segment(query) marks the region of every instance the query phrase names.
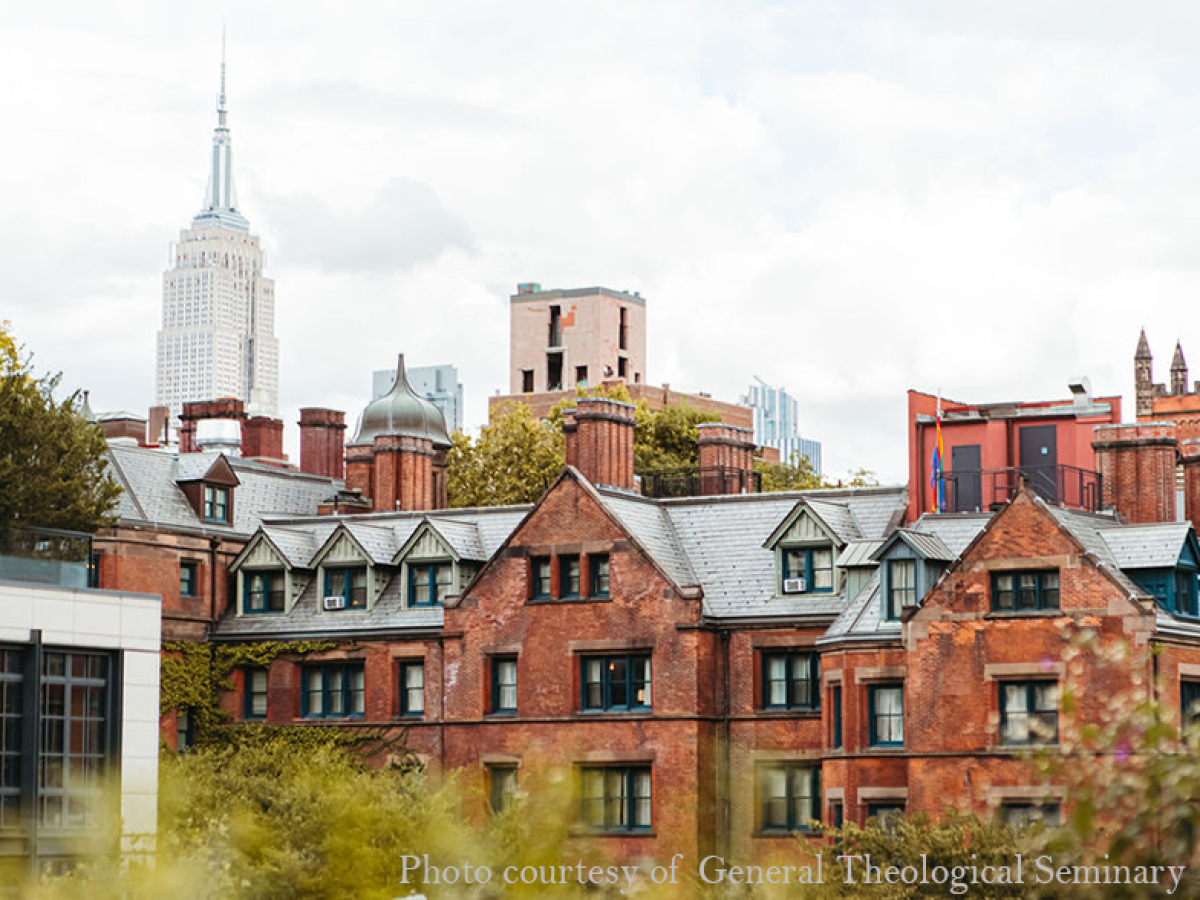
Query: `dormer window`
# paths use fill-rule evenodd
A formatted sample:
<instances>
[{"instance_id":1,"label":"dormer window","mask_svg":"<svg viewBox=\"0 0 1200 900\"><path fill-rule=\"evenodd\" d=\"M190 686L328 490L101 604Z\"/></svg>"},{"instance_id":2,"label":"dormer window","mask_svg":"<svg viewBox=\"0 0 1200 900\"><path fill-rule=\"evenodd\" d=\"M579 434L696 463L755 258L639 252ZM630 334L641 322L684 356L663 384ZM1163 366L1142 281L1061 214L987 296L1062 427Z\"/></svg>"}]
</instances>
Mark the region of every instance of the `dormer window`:
<instances>
[{"instance_id":1,"label":"dormer window","mask_svg":"<svg viewBox=\"0 0 1200 900\"><path fill-rule=\"evenodd\" d=\"M1197 573L1195 569L1187 568L1178 568L1175 573L1175 600L1177 612L1181 615L1195 617L1199 616L1197 589Z\"/></svg>"},{"instance_id":2,"label":"dormer window","mask_svg":"<svg viewBox=\"0 0 1200 900\"><path fill-rule=\"evenodd\" d=\"M207 522L221 524L229 524L229 488L224 486L205 484L203 488L203 519Z\"/></svg>"},{"instance_id":3,"label":"dormer window","mask_svg":"<svg viewBox=\"0 0 1200 900\"><path fill-rule=\"evenodd\" d=\"M451 593L453 585L453 566L450 562L430 563L414 563L408 564L408 587L409 605L419 607L441 605L446 597Z\"/></svg>"},{"instance_id":4,"label":"dormer window","mask_svg":"<svg viewBox=\"0 0 1200 900\"><path fill-rule=\"evenodd\" d=\"M828 546L798 548L794 547L782 548L782 564L783 594L824 593L833 591L833 565L834 557L832 547Z\"/></svg>"},{"instance_id":5,"label":"dormer window","mask_svg":"<svg viewBox=\"0 0 1200 900\"><path fill-rule=\"evenodd\" d=\"M895 559L887 561L887 598L883 617L887 621L898 621L904 608L908 606L915 606L917 602L916 577L916 561L911 559Z\"/></svg>"},{"instance_id":6,"label":"dormer window","mask_svg":"<svg viewBox=\"0 0 1200 900\"><path fill-rule=\"evenodd\" d=\"M363 567L325 569L325 609L365 609L367 605L367 570ZM335 598L341 602L332 602Z\"/></svg>"},{"instance_id":7,"label":"dormer window","mask_svg":"<svg viewBox=\"0 0 1200 900\"><path fill-rule=\"evenodd\" d=\"M284 612L285 606L285 578L283 572L244 572L244 613L255 614Z\"/></svg>"}]
</instances>

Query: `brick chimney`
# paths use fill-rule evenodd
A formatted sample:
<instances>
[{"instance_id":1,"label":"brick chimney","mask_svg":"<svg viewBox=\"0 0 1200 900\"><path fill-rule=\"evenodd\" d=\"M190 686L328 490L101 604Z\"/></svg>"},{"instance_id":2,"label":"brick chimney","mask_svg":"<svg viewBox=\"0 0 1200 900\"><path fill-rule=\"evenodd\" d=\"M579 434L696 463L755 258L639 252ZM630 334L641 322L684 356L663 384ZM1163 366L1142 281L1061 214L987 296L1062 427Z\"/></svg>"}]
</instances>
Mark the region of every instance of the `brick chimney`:
<instances>
[{"instance_id":1,"label":"brick chimney","mask_svg":"<svg viewBox=\"0 0 1200 900\"><path fill-rule=\"evenodd\" d=\"M1180 461L1183 471L1185 518L1190 521L1200 534L1200 439L1192 439L1180 442Z\"/></svg>"},{"instance_id":2,"label":"brick chimney","mask_svg":"<svg viewBox=\"0 0 1200 900\"><path fill-rule=\"evenodd\" d=\"M620 401L599 397L578 398L574 419L575 429L573 443L568 436L567 458L574 456L576 467L592 484L635 490L634 469L634 406Z\"/></svg>"},{"instance_id":3,"label":"brick chimney","mask_svg":"<svg viewBox=\"0 0 1200 900\"><path fill-rule=\"evenodd\" d=\"M282 420L263 416L253 416L242 422L241 450L243 457L281 463L286 461L283 450L283 442L284 424Z\"/></svg>"},{"instance_id":4,"label":"brick chimney","mask_svg":"<svg viewBox=\"0 0 1200 900\"><path fill-rule=\"evenodd\" d=\"M379 435L374 442L373 480L371 496L376 510L428 510L434 508L433 445L429 439L409 436L393 435Z\"/></svg>"},{"instance_id":5,"label":"brick chimney","mask_svg":"<svg viewBox=\"0 0 1200 900\"><path fill-rule=\"evenodd\" d=\"M698 425L699 470L701 493L705 495L754 493L753 467L754 445L753 432L749 429L722 423L706 423Z\"/></svg>"},{"instance_id":6,"label":"brick chimney","mask_svg":"<svg viewBox=\"0 0 1200 900\"><path fill-rule=\"evenodd\" d=\"M359 445L351 445L345 447L345 479L347 490L356 491L362 496L369 498L374 497L374 448L371 444Z\"/></svg>"},{"instance_id":7,"label":"brick chimney","mask_svg":"<svg viewBox=\"0 0 1200 900\"><path fill-rule=\"evenodd\" d=\"M1174 422L1144 422L1136 424L1102 425L1095 428L1094 448L1099 472L1102 478L1104 507L1113 507L1130 523L1170 522L1176 520L1176 461L1178 444Z\"/></svg>"},{"instance_id":8,"label":"brick chimney","mask_svg":"<svg viewBox=\"0 0 1200 900\"><path fill-rule=\"evenodd\" d=\"M578 428L576 420L577 409L568 409L563 411L563 421L562 428L564 440L564 455L566 465L578 467Z\"/></svg>"},{"instance_id":9,"label":"brick chimney","mask_svg":"<svg viewBox=\"0 0 1200 900\"><path fill-rule=\"evenodd\" d=\"M212 400L187 402L183 404L181 413L180 446L180 453L193 453L201 450L196 438L197 423L206 420L245 420L244 403L236 398L221 398Z\"/></svg>"},{"instance_id":10,"label":"brick chimney","mask_svg":"<svg viewBox=\"0 0 1200 900\"><path fill-rule=\"evenodd\" d=\"M151 406L149 410L146 438L146 443L151 446L165 446L168 442L169 437L168 430L170 415L169 406Z\"/></svg>"},{"instance_id":11,"label":"brick chimney","mask_svg":"<svg viewBox=\"0 0 1200 900\"><path fill-rule=\"evenodd\" d=\"M341 479L344 471L344 452L345 412L322 408L302 408L299 423L301 433L300 468L306 473Z\"/></svg>"}]
</instances>

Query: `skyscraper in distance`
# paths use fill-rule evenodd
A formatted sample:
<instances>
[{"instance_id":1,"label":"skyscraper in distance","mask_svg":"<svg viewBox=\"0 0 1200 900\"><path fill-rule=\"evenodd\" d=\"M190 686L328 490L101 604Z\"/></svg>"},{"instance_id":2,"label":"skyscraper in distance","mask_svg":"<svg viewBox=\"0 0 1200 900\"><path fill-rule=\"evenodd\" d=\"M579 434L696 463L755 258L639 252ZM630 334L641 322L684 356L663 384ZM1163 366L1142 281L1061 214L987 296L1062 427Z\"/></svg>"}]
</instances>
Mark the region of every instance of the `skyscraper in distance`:
<instances>
[{"instance_id":1,"label":"skyscraper in distance","mask_svg":"<svg viewBox=\"0 0 1200 900\"><path fill-rule=\"evenodd\" d=\"M227 121L224 44L222 39L221 86L217 101L218 122L214 132L208 187L203 207L171 249L171 268L164 273L162 319L157 339L156 405L169 407L174 425L184 402L227 397L241 399L250 415L276 416L278 408L279 348L274 332L274 281L263 275L264 256L257 236L250 234L248 221L238 208L233 178L231 136Z\"/></svg>"}]
</instances>

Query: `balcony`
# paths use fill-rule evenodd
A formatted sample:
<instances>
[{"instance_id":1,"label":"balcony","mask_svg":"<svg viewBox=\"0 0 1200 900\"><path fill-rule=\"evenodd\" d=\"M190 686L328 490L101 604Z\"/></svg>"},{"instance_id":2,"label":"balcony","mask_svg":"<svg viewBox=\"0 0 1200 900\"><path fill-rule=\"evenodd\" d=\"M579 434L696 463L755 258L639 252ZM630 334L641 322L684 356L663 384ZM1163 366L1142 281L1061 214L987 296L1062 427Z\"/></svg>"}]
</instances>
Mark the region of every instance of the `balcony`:
<instances>
[{"instance_id":1,"label":"balcony","mask_svg":"<svg viewBox=\"0 0 1200 900\"><path fill-rule=\"evenodd\" d=\"M700 496L758 493L761 489L761 473L726 467L709 467L659 470L638 473L642 494L647 497L658 499Z\"/></svg>"},{"instance_id":2,"label":"balcony","mask_svg":"<svg viewBox=\"0 0 1200 900\"><path fill-rule=\"evenodd\" d=\"M71 588L84 588L88 587L92 542L91 535L77 532L32 527L0 529L0 580L48 584Z\"/></svg>"},{"instance_id":3,"label":"balcony","mask_svg":"<svg viewBox=\"0 0 1200 900\"><path fill-rule=\"evenodd\" d=\"M1103 505L1102 477L1098 472L1067 465L1053 465L943 473L938 479L944 490L944 512L966 512L993 511L1015 496L1023 478L1027 479L1030 490L1050 504L1092 512L1099 512Z\"/></svg>"}]
</instances>

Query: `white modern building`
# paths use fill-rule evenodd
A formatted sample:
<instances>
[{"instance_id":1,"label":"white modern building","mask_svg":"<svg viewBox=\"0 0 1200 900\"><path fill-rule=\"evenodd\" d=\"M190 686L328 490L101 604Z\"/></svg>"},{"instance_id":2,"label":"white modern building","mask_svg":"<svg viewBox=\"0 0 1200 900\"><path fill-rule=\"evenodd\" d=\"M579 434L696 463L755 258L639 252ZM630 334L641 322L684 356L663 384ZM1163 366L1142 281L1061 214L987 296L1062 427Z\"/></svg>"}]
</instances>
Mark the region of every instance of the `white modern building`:
<instances>
[{"instance_id":1,"label":"white modern building","mask_svg":"<svg viewBox=\"0 0 1200 900\"><path fill-rule=\"evenodd\" d=\"M90 540L87 535L33 530L7 534L0 552L0 748L0 867L34 857L37 870L98 853L142 856L155 850L158 770L161 601L159 596L87 589Z\"/></svg>"},{"instance_id":2,"label":"white modern building","mask_svg":"<svg viewBox=\"0 0 1200 900\"><path fill-rule=\"evenodd\" d=\"M755 442L761 446L771 447L779 451L781 461L786 463L798 456L808 457L816 473L821 473L821 442L802 437L799 430L799 402L782 388L773 387L757 377L742 402L753 409Z\"/></svg>"},{"instance_id":3,"label":"white modern building","mask_svg":"<svg viewBox=\"0 0 1200 900\"><path fill-rule=\"evenodd\" d=\"M169 407L173 427L185 402L226 397L241 399L250 415L276 416L278 410L279 348L274 332L274 282L263 275L264 256L258 237L249 233L249 223L238 209L233 181L231 137L227 122L224 63L222 59L221 89L217 101L218 123L214 133L210 174L204 207L171 248L170 269L164 273L162 320L157 340L156 405Z\"/></svg>"},{"instance_id":4,"label":"white modern building","mask_svg":"<svg viewBox=\"0 0 1200 900\"><path fill-rule=\"evenodd\" d=\"M463 387L458 378L457 368L451 364L406 368L406 375L410 385L416 394L433 403L443 414L448 432L461 431L463 427ZM373 371L372 399L376 399L390 392L396 377L396 370L393 368Z\"/></svg>"}]
</instances>

